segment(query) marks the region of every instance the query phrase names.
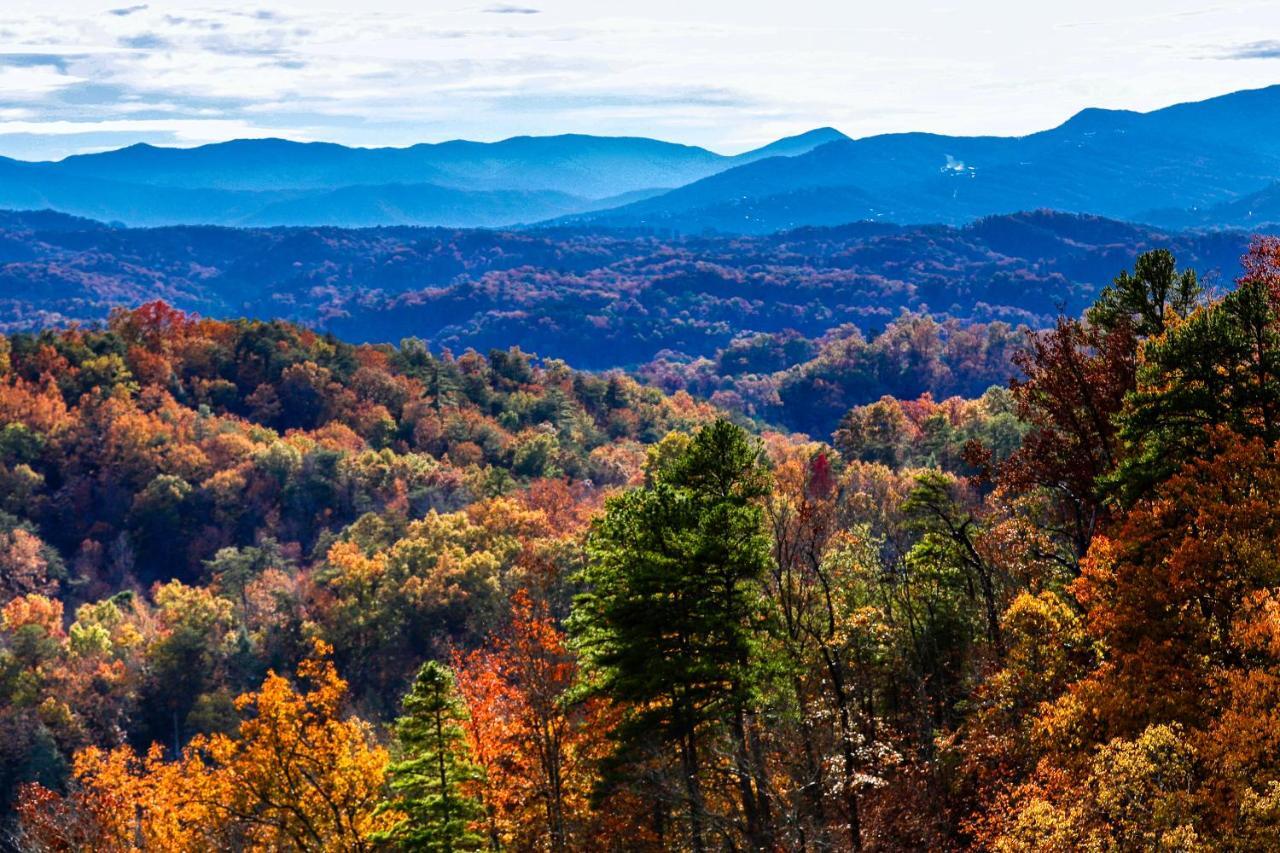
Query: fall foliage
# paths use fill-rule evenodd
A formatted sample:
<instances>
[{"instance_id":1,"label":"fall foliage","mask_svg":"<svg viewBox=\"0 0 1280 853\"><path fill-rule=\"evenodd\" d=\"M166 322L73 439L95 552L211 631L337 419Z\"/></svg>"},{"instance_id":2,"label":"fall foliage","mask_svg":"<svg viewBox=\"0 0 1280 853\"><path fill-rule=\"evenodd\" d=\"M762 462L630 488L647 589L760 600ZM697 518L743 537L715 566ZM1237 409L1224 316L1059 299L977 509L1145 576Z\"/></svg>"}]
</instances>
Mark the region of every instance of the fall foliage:
<instances>
[{"instance_id":1,"label":"fall foliage","mask_svg":"<svg viewBox=\"0 0 1280 853\"><path fill-rule=\"evenodd\" d=\"M114 314L105 328L72 327L0 338L0 796L6 844L21 850L915 850L1271 850L1280 831L1280 509L1280 333L1273 242L1260 241L1231 291L1211 295L1165 251L1145 255L1082 314L1025 336L1016 380L967 399L914 394L846 405L829 441L768 429L687 395L510 351L435 353L420 343L357 347L285 322L208 321L156 304ZM740 343L725 364L765 366L794 339Z\"/></svg>"}]
</instances>

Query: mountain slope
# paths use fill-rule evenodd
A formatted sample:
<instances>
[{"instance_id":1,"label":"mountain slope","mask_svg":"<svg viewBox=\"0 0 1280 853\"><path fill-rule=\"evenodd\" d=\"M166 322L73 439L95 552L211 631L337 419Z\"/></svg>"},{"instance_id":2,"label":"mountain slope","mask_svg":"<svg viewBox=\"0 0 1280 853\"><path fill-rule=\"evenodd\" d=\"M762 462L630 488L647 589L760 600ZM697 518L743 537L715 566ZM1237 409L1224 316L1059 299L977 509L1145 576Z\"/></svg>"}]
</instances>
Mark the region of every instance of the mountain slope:
<instances>
[{"instance_id":1,"label":"mountain slope","mask_svg":"<svg viewBox=\"0 0 1280 853\"><path fill-rule=\"evenodd\" d=\"M1044 326L1062 309L1075 314L1143 249L1170 247L1182 263L1230 280L1250 236L1245 232L1184 234L1090 217L1041 212L983 219L963 228L868 223L804 229L758 237L705 236L670 238L564 229L511 231L408 228L110 228L48 214L0 214L0 330L105 317L110 308L159 297L209 316L284 317L365 341L396 341L412 335L458 351L515 345L597 369L645 363L665 351L709 357L741 333L795 331L812 338L843 324L879 329L906 309L970 320L1001 320Z\"/></svg>"},{"instance_id":2,"label":"mountain slope","mask_svg":"<svg viewBox=\"0 0 1280 853\"><path fill-rule=\"evenodd\" d=\"M345 226L406 225L468 227L496 227L594 209L602 203L554 191L465 190L428 184L357 185L330 190L322 189L255 191L145 185L48 172L36 165L0 159L0 206L15 209L52 209L75 215L142 226L193 224L269 226L284 225L336 225Z\"/></svg>"},{"instance_id":3,"label":"mountain slope","mask_svg":"<svg viewBox=\"0 0 1280 853\"><path fill-rule=\"evenodd\" d=\"M1154 222L1167 227L1184 228L1206 227L1256 229L1280 224L1280 181L1243 197L1202 209L1152 211L1144 216L1144 221Z\"/></svg>"},{"instance_id":4,"label":"mountain slope","mask_svg":"<svg viewBox=\"0 0 1280 853\"><path fill-rule=\"evenodd\" d=\"M861 221L962 224L987 216L1039 208L1197 227L1245 226L1262 221L1250 202L1231 205L1280 181L1280 85L1147 112L1085 109L1054 129L1015 138L903 133L853 139L823 127L728 158L701 148L639 138L583 136L517 137L493 143L459 142L367 149L280 140L241 140L185 150L139 146L50 163L0 162L0 205L37 209L43 207L134 225L185 223L366 226L399 224L504 227L531 223L612 228L649 228L680 233L714 232L760 234L797 227Z\"/></svg>"},{"instance_id":5,"label":"mountain slope","mask_svg":"<svg viewBox=\"0 0 1280 853\"><path fill-rule=\"evenodd\" d=\"M645 139L580 136L520 137L497 143L453 142L404 148L357 149L326 143L299 143L276 139L240 140L188 149L136 145L114 151L71 157L59 162L28 163L0 158L0 206L18 209L50 209L138 226L177 224L374 226L387 225L507 226L622 205L756 158L801 153L841 135L832 129L821 129L730 158L699 148Z\"/></svg>"},{"instance_id":6,"label":"mountain slope","mask_svg":"<svg viewBox=\"0 0 1280 853\"><path fill-rule=\"evenodd\" d=\"M783 138L759 148L742 153L731 158L734 165L741 165L772 157L793 157L806 153L831 142L850 140L846 135L831 127L822 127L795 136Z\"/></svg>"},{"instance_id":7,"label":"mountain slope","mask_svg":"<svg viewBox=\"0 0 1280 853\"><path fill-rule=\"evenodd\" d=\"M39 165L0 158L0 208L33 210L48 209L106 221L120 221L139 226L187 222L212 223L234 223L262 207L297 196L289 191L257 192L201 188L153 187L106 179L50 172Z\"/></svg>"},{"instance_id":8,"label":"mountain slope","mask_svg":"<svg viewBox=\"0 0 1280 853\"><path fill-rule=\"evenodd\" d=\"M474 227L496 227L543 218L590 207L588 200L553 191L492 190L471 192L428 184L393 184L377 186L352 186L314 193L271 203L242 218L237 224L249 226L318 226L365 227L395 225Z\"/></svg>"},{"instance_id":9,"label":"mountain slope","mask_svg":"<svg viewBox=\"0 0 1280 853\"><path fill-rule=\"evenodd\" d=\"M1129 219L1151 209L1210 206L1258 190L1280 175L1280 87L1271 87L1145 113L1086 109L1055 129L1019 138L953 137L930 134L893 134L829 143L789 159L765 159L722 172L653 199L573 220L607 226L660 227L683 231L723 228L725 207L772 208L781 202L789 205L786 221L793 224L873 217L898 222L934 221L959 224L981 216L1043 207ZM762 216L744 219L739 230L754 233L775 226L778 217Z\"/></svg>"}]
</instances>

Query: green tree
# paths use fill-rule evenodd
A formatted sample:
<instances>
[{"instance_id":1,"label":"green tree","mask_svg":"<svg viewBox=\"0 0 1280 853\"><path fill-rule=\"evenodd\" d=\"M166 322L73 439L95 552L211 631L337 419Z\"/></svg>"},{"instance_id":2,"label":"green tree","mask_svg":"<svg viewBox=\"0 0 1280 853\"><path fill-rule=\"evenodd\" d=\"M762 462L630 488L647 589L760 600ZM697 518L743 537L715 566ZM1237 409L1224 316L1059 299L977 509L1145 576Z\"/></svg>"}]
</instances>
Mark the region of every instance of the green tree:
<instances>
[{"instance_id":1,"label":"green tree","mask_svg":"<svg viewBox=\"0 0 1280 853\"><path fill-rule=\"evenodd\" d=\"M1126 321L1138 336L1144 338L1162 334L1166 327L1166 312L1171 310L1179 319L1188 316L1204 295L1194 270L1177 271L1174 256L1167 250L1154 250L1142 254L1135 261L1133 274L1123 271L1104 289L1086 315L1090 323L1110 332Z\"/></svg>"},{"instance_id":2,"label":"green tree","mask_svg":"<svg viewBox=\"0 0 1280 853\"><path fill-rule=\"evenodd\" d=\"M909 523L922 536L911 551L912 559L959 569L967 578L966 586L972 590L975 581L981 597L985 618L987 638L997 658L1003 658L1004 646L1000 621L1001 603L999 599L1000 591L995 569L977 548L977 539L981 531L978 520L965 508L955 493L960 485L952 478L938 470L927 470L916 476L915 484L901 507Z\"/></svg>"},{"instance_id":3,"label":"green tree","mask_svg":"<svg viewBox=\"0 0 1280 853\"><path fill-rule=\"evenodd\" d=\"M1124 459L1110 480L1127 502L1135 501L1177 471L1184 463L1202 457L1206 447L1206 430L1220 424L1245 437L1259 436L1269 445L1280 439L1280 339L1275 312L1263 281L1246 281L1220 301L1203 308L1145 346L1136 391L1130 394L1119 417L1120 435L1125 444Z\"/></svg>"},{"instance_id":4,"label":"green tree","mask_svg":"<svg viewBox=\"0 0 1280 853\"><path fill-rule=\"evenodd\" d=\"M752 759L750 718L759 681L758 639L764 619L760 584L769 564L769 541L762 531L761 499L769 487L760 447L741 429L722 419L701 429L687 446L666 458L656 457L649 484L612 499L588 538L588 565L582 577L588 590L576 599L569 627L582 654L590 688L631 709L619 731L610 770L614 773L665 744L677 747L692 849L706 849L707 816L701 781L707 743L713 732L728 734L734 747L735 770L749 844L767 849L771 820L762 770Z\"/></svg>"},{"instance_id":5,"label":"green tree","mask_svg":"<svg viewBox=\"0 0 1280 853\"><path fill-rule=\"evenodd\" d=\"M467 714L456 692L452 671L436 661L428 661L420 670L403 704L405 714L396 721L397 741L404 757L389 767L393 797L383 805L383 810L397 810L406 816L392 828L374 838L407 850L441 851L446 852L481 849L485 840L471 830L471 824L483 815L482 803L467 788L482 777L481 769L472 761L462 726Z\"/></svg>"}]
</instances>

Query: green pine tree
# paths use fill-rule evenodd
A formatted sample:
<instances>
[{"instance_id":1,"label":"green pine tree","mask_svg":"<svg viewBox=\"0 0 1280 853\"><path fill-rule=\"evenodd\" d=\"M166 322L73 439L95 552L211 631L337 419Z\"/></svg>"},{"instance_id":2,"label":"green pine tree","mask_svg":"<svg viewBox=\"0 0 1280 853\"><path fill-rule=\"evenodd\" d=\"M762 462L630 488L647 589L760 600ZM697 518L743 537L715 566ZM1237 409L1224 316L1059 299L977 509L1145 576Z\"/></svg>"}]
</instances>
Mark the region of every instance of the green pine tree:
<instances>
[{"instance_id":1,"label":"green pine tree","mask_svg":"<svg viewBox=\"0 0 1280 853\"><path fill-rule=\"evenodd\" d=\"M1138 373L1138 388L1128 396L1118 419L1126 454L1119 465L1106 481L1127 505L1147 495L1185 463L1205 456L1207 431L1224 426L1243 437L1256 437L1270 445L1280 440L1280 334L1277 330L1277 314L1265 281L1243 281L1235 291L1193 314L1163 335L1146 343Z\"/></svg>"},{"instance_id":2,"label":"green pine tree","mask_svg":"<svg viewBox=\"0 0 1280 853\"><path fill-rule=\"evenodd\" d=\"M1126 323L1141 338L1154 337L1164 333L1170 310L1178 318L1185 318L1203 301L1204 293L1194 270L1178 271L1174 256L1167 250L1160 249L1143 253L1135 261L1133 274L1123 271L1101 291L1097 299L1086 315L1089 322L1109 332Z\"/></svg>"},{"instance_id":3,"label":"green pine tree","mask_svg":"<svg viewBox=\"0 0 1280 853\"><path fill-rule=\"evenodd\" d=\"M484 839L469 828L483 814L481 801L466 791L468 784L482 778L482 770L472 761L462 725L466 718L466 712L455 692L454 679L450 670L438 662L430 661L423 665L403 703L404 715L396 721L397 739L403 758L390 766L392 797L382 807L403 812L406 817L392 829L378 835L374 840L394 844L398 849L450 853L484 848Z\"/></svg>"},{"instance_id":4,"label":"green pine tree","mask_svg":"<svg viewBox=\"0 0 1280 853\"><path fill-rule=\"evenodd\" d=\"M738 427L721 420L706 427L682 448L672 444L670 456L653 458L648 485L612 499L590 536L584 582L588 590L576 599L569 626L584 659L589 688L635 709L619 731L610 772L619 776L631 760L670 745L678 753L692 849L704 850L707 817L701 781L710 732L728 729L740 756L743 752L742 722L754 699L759 633L763 619L760 581L768 567L769 553L758 499L767 492L768 480L759 446ZM744 812L755 826L765 826L763 792L749 781L750 769L740 773Z\"/></svg>"}]
</instances>

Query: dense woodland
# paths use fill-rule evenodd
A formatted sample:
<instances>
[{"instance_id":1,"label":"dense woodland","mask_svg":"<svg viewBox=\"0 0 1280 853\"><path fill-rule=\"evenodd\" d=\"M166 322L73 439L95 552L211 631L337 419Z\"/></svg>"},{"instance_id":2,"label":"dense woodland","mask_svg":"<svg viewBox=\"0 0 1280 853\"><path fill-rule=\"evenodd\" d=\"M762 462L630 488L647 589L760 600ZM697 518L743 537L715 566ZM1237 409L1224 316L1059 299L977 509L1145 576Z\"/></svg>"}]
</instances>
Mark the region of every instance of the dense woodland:
<instances>
[{"instance_id":1,"label":"dense woodland","mask_svg":"<svg viewBox=\"0 0 1280 853\"><path fill-rule=\"evenodd\" d=\"M669 393L681 389L763 423L825 438L849 408L889 397L976 397L1016 373L1012 360L1028 328L1047 328L1060 311L1074 317L1094 299L1101 286L1148 248L1167 246L1212 282L1233 279L1249 238L1241 232L1168 234L1155 229L1093 217L1046 212L994 217L960 228L863 223L750 237L692 236L563 228L516 232L430 228L121 228L49 212L0 212L0 332L44 329L76 320L98 322L115 306L134 306L154 298L207 317L276 317L357 342L394 342L416 335L438 352L519 348L564 359L579 369L624 369Z\"/></svg>"},{"instance_id":2,"label":"dense woodland","mask_svg":"<svg viewBox=\"0 0 1280 853\"><path fill-rule=\"evenodd\" d=\"M1144 254L1083 310L1040 332L903 318L894 335L930 337L960 354L1007 347L1019 378L984 391L960 382L961 396L831 397L816 439L760 425L791 405L787 397L748 412L746 388L671 370L647 385L620 373L585 373L511 349L456 355L409 338L398 346L352 344L285 322L203 320L158 303L113 313L105 327L16 332L0 339L0 792L7 844L19 850L997 850L1271 850L1280 831L1280 560L1280 242L1258 241L1236 286L1215 292L1163 250ZM716 355L716 375L807 377L811 399L832 363L889 363L901 347L842 331L812 340L800 332L739 340ZM684 388L716 392L740 414L697 400Z\"/></svg>"},{"instance_id":3,"label":"dense woodland","mask_svg":"<svg viewBox=\"0 0 1280 853\"><path fill-rule=\"evenodd\" d=\"M868 404L884 397L977 397L993 386L1002 385L1019 372L1016 357L1030 332L1027 326L1013 327L1003 321L965 323L953 318L940 322L928 314L904 313L879 330L866 335L854 324L841 325L812 340L792 331L740 335L710 358L687 359L664 354L634 372L645 382L670 392L685 390L728 411L813 436L828 436L851 407Z\"/></svg>"},{"instance_id":4,"label":"dense woodland","mask_svg":"<svg viewBox=\"0 0 1280 853\"><path fill-rule=\"evenodd\" d=\"M560 228L519 231L399 227L355 229L312 227L248 229L209 227L121 228L52 212L0 212L0 331L34 330L75 320L100 321L112 306L134 306L156 298L205 317L279 317L357 342L393 342L416 335L438 350L509 348L561 358L581 369L632 368L666 355L669 360L713 358L741 335L792 333L814 340L847 323L869 336L907 311L963 321L1046 327L1060 311L1075 316L1095 298L1099 289L1144 250L1165 247L1205 275L1232 280L1249 237L1245 232L1179 233L1099 218L1042 211L993 217L958 227L858 223L749 237Z\"/></svg>"}]
</instances>

